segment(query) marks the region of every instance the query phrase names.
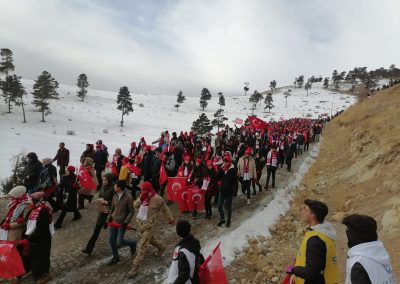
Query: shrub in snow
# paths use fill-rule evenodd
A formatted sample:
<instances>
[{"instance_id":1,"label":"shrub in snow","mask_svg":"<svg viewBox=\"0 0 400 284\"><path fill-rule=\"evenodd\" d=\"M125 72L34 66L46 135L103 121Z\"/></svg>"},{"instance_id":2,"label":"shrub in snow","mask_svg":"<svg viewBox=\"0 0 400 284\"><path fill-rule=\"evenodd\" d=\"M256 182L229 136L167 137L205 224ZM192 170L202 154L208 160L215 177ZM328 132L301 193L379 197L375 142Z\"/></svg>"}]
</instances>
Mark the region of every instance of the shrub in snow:
<instances>
[{"instance_id":1,"label":"shrub in snow","mask_svg":"<svg viewBox=\"0 0 400 284\"><path fill-rule=\"evenodd\" d=\"M312 118L312 114L308 113L307 113L306 117L310 118L311 116Z\"/></svg>"},{"instance_id":2,"label":"shrub in snow","mask_svg":"<svg viewBox=\"0 0 400 284\"><path fill-rule=\"evenodd\" d=\"M139 103L139 107L144 107L144 104L143 103Z\"/></svg>"},{"instance_id":3,"label":"shrub in snow","mask_svg":"<svg viewBox=\"0 0 400 284\"><path fill-rule=\"evenodd\" d=\"M28 163L25 153L22 152L17 155L13 156L11 160L12 161L14 162L14 165L11 176L5 179L0 183L1 191L3 194L7 194L14 186L23 184L23 182L25 178L25 169Z\"/></svg>"},{"instance_id":4,"label":"shrub in snow","mask_svg":"<svg viewBox=\"0 0 400 284\"><path fill-rule=\"evenodd\" d=\"M108 128L107 130L106 128L101 131L106 134L108 133Z\"/></svg>"},{"instance_id":5,"label":"shrub in snow","mask_svg":"<svg viewBox=\"0 0 400 284\"><path fill-rule=\"evenodd\" d=\"M75 131L71 130L67 130L67 135L75 135Z\"/></svg>"}]
</instances>

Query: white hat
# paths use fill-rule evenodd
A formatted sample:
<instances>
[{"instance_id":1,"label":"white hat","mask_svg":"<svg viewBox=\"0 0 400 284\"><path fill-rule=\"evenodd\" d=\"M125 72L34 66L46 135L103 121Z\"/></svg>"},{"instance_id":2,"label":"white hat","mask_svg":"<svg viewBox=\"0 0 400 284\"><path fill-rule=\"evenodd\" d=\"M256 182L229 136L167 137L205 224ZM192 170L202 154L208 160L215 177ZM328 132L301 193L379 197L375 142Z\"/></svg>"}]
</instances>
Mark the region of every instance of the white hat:
<instances>
[{"instance_id":1,"label":"white hat","mask_svg":"<svg viewBox=\"0 0 400 284\"><path fill-rule=\"evenodd\" d=\"M12 188L8 194L9 195L12 197L17 198L19 198L23 196L26 192L26 187L21 185L17 185L19 186L15 186L13 189Z\"/></svg>"},{"instance_id":2,"label":"white hat","mask_svg":"<svg viewBox=\"0 0 400 284\"><path fill-rule=\"evenodd\" d=\"M44 158L42 161L43 165L47 165L52 164L53 160L54 159L48 158Z\"/></svg>"}]
</instances>

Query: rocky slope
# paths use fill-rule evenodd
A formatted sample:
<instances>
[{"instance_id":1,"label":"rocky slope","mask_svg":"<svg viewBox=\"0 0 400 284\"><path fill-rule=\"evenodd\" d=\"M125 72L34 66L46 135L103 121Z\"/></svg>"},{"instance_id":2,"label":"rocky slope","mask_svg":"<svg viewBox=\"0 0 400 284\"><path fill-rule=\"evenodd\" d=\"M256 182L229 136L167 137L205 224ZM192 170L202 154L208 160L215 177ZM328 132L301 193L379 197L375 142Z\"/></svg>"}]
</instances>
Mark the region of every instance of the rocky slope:
<instances>
[{"instance_id":1,"label":"rocky slope","mask_svg":"<svg viewBox=\"0 0 400 284\"><path fill-rule=\"evenodd\" d=\"M379 237L384 243L390 255L396 278L400 277L400 248L398 244L400 240L400 165L400 85L377 93L371 97L367 97L333 120L326 128L323 134L324 140L321 146L319 157L311 167L298 188L289 211L271 230L272 237L268 239L262 236L257 239L250 240L249 245L227 270L231 283L280 283L284 275L285 266L292 264L306 227L301 221L301 205L305 198L312 198L321 200L327 203L330 209L328 220L333 222L338 234L337 250L338 250L342 281L344 280L347 246L347 240L345 234L345 227L339 223L346 214L357 213L366 214L372 216L377 220Z\"/></svg>"}]
</instances>

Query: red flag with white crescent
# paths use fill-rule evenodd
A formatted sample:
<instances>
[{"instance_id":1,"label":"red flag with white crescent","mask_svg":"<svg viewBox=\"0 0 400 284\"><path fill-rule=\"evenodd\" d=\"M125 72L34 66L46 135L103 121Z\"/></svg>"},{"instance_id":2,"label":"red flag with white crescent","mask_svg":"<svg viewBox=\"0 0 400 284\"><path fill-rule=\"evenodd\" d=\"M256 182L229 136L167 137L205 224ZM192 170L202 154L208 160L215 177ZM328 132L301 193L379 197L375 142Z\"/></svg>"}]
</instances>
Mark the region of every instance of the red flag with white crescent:
<instances>
[{"instance_id":1,"label":"red flag with white crescent","mask_svg":"<svg viewBox=\"0 0 400 284\"><path fill-rule=\"evenodd\" d=\"M14 243L9 241L0 241L0 278L9 279L25 274L25 272L21 257L19 253L16 248Z\"/></svg>"},{"instance_id":2,"label":"red flag with white crescent","mask_svg":"<svg viewBox=\"0 0 400 284\"><path fill-rule=\"evenodd\" d=\"M248 116L248 119L251 127L255 129L264 129L268 127L268 123L260 119L255 116Z\"/></svg>"},{"instance_id":3,"label":"red flag with white crescent","mask_svg":"<svg viewBox=\"0 0 400 284\"><path fill-rule=\"evenodd\" d=\"M82 188L89 190L94 190L98 187L97 186L93 180L93 178L90 174L86 168L81 165L79 169L78 175L78 179Z\"/></svg>"},{"instance_id":4,"label":"red flag with white crescent","mask_svg":"<svg viewBox=\"0 0 400 284\"><path fill-rule=\"evenodd\" d=\"M227 284L228 282L227 277L224 270L220 248L220 242L218 244L200 267L199 270L199 284Z\"/></svg>"},{"instance_id":5,"label":"red flag with white crescent","mask_svg":"<svg viewBox=\"0 0 400 284\"><path fill-rule=\"evenodd\" d=\"M243 123L243 119L237 118L233 121L235 124L242 125Z\"/></svg>"},{"instance_id":6,"label":"red flag with white crescent","mask_svg":"<svg viewBox=\"0 0 400 284\"><path fill-rule=\"evenodd\" d=\"M186 187L187 183L187 178L185 177L168 177L167 187L166 194L166 198L171 201L177 201L177 191L182 188Z\"/></svg>"},{"instance_id":7,"label":"red flag with white crescent","mask_svg":"<svg viewBox=\"0 0 400 284\"><path fill-rule=\"evenodd\" d=\"M203 211L205 210L205 206L204 204L205 200L205 196L206 190L199 189L197 186L194 186L187 189L188 193L188 206L190 211L196 210L197 211Z\"/></svg>"},{"instance_id":8,"label":"red flag with white crescent","mask_svg":"<svg viewBox=\"0 0 400 284\"><path fill-rule=\"evenodd\" d=\"M188 197L189 199L189 193L187 190L187 188L180 188L178 190L177 189L176 200L179 206L179 210L182 212L185 212L189 210Z\"/></svg>"}]
</instances>

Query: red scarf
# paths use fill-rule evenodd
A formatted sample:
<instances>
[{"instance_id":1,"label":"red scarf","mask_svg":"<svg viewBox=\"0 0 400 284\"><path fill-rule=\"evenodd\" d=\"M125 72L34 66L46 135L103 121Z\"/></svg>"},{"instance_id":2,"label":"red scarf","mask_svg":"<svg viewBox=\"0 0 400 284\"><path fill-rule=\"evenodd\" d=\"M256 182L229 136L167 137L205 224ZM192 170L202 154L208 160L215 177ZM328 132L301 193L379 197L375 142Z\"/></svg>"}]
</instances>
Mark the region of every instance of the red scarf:
<instances>
[{"instance_id":1,"label":"red scarf","mask_svg":"<svg viewBox=\"0 0 400 284\"><path fill-rule=\"evenodd\" d=\"M19 204L26 202L28 202L29 199L28 194L25 193L22 197L16 198L13 197L8 207L9 208L5 219L3 222L3 226L5 224L9 224L11 223L11 219L13 215L14 211ZM17 217L19 218L15 221L18 223L23 223L24 221L23 217Z\"/></svg>"},{"instance_id":2,"label":"red scarf","mask_svg":"<svg viewBox=\"0 0 400 284\"><path fill-rule=\"evenodd\" d=\"M31 205L32 211L29 217L29 220L37 220L40 212L43 209L47 209L49 212L50 216L49 225L52 221L52 210L46 205L44 201L40 201L42 202L38 202L38 204Z\"/></svg>"},{"instance_id":3,"label":"red scarf","mask_svg":"<svg viewBox=\"0 0 400 284\"><path fill-rule=\"evenodd\" d=\"M155 192L153 188L150 192L142 192L140 196L141 204L141 205L146 206L148 206L151 198L157 193Z\"/></svg>"},{"instance_id":4,"label":"red scarf","mask_svg":"<svg viewBox=\"0 0 400 284\"><path fill-rule=\"evenodd\" d=\"M225 163L223 167L224 172L226 173L228 171L232 164L230 163Z\"/></svg>"},{"instance_id":5,"label":"red scarf","mask_svg":"<svg viewBox=\"0 0 400 284\"><path fill-rule=\"evenodd\" d=\"M249 158L244 158L244 173L249 173Z\"/></svg>"}]
</instances>

